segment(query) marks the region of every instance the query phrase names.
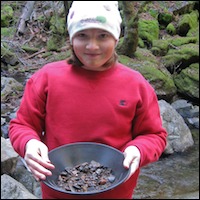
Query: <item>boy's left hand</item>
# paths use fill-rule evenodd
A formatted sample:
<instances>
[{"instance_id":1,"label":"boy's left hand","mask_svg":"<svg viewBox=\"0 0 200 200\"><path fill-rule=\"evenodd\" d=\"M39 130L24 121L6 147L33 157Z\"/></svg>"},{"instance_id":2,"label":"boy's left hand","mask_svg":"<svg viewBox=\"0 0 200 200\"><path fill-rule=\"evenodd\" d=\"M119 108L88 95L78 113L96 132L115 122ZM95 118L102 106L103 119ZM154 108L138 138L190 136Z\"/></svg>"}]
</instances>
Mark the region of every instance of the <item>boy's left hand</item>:
<instances>
[{"instance_id":1,"label":"boy's left hand","mask_svg":"<svg viewBox=\"0 0 200 200\"><path fill-rule=\"evenodd\" d=\"M129 169L130 167L130 174L128 178L127 177L127 181L135 172L139 167L141 154L140 153L139 149L135 146L131 146L127 147L124 151L124 155L125 157L123 163L124 167Z\"/></svg>"}]
</instances>

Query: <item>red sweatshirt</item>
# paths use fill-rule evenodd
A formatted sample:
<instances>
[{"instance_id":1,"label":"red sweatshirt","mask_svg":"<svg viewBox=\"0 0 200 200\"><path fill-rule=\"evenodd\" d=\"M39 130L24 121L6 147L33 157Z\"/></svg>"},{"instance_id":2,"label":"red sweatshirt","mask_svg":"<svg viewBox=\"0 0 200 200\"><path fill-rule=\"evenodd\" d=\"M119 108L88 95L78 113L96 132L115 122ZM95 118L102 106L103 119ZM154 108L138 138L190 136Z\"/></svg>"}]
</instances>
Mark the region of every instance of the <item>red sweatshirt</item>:
<instances>
[{"instance_id":1,"label":"red sweatshirt","mask_svg":"<svg viewBox=\"0 0 200 200\"><path fill-rule=\"evenodd\" d=\"M20 156L24 157L26 143L31 139L37 139L43 141L48 147L51 150L61 145L76 142L86 141L91 142L98 142L112 146L122 151L128 146L134 145L139 148L141 155L140 167L147 165L147 164L158 160L165 148L167 134L165 129L163 128L156 94L153 88L141 74L119 63L107 70L99 72L86 70L80 67L73 67L64 60L48 64L36 72L27 82L23 97L16 118L10 121L9 137L15 150ZM113 190L93 196L86 197L87 199L92 198L122 198L120 199L132 198L133 191L136 185L139 173L139 168L133 176L127 181ZM41 183L43 198L56 199L83 198L79 196L64 195L64 193L56 192Z\"/></svg>"}]
</instances>

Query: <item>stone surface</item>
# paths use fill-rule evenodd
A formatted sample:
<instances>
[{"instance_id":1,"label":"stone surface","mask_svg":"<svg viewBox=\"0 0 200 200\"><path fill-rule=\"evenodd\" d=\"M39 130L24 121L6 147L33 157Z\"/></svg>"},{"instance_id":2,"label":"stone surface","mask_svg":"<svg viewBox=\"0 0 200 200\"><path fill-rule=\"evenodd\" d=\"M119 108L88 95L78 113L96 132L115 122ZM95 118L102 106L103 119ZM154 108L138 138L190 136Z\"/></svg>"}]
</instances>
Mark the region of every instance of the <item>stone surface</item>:
<instances>
[{"instance_id":1,"label":"stone surface","mask_svg":"<svg viewBox=\"0 0 200 200\"><path fill-rule=\"evenodd\" d=\"M23 185L11 177L11 176L4 174L1 177L1 199L38 199L35 195L31 194Z\"/></svg>"}]
</instances>

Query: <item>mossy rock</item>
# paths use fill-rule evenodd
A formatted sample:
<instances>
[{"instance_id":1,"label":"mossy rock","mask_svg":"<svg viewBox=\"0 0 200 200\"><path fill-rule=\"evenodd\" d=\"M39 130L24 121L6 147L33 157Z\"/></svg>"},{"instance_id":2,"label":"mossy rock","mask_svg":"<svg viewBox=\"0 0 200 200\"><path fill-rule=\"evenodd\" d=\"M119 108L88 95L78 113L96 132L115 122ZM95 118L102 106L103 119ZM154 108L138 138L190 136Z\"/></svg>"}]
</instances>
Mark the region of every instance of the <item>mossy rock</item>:
<instances>
[{"instance_id":1,"label":"mossy rock","mask_svg":"<svg viewBox=\"0 0 200 200\"><path fill-rule=\"evenodd\" d=\"M50 51L57 51L63 46L66 41L66 39L62 36L58 35L54 35L50 37L47 43L47 50Z\"/></svg>"},{"instance_id":2,"label":"mossy rock","mask_svg":"<svg viewBox=\"0 0 200 200\"><path fill-rule=\"evenodd\" d=\"M158 16L158 20L159 24L164 26L165 27L170 23L172 22L173 18L173 14L169 12L161 12L163 13L159 13Z\"/></svg>"},{"instance_id":3,"label":"mossy rock","mask_svg":"<svg viewBox=\"0 0 200 200\"><path fill-rule=\"evenodd\" d=\"M71 50L66 50L68 51L58 52L55 54L55 53L48 58L48 61L49 59L54 61L67 60L68 56L69 58L71 54Z\"/></svg>"},{"instance_id":4,"label":"mossy rock","mask_svg":"<svg viewBox=\"0 0 200 200\"><path fill-rule=\"evenodd\" d=\"M197 39L196 43L199 44L199 23L198 26L191 29L189 31L186 36L189 37L195 37Z\"/></svg>"},{"instance_id":5,"label":"mossy rock","mask_svg":"<svg viewBox=\"0 0 200 200\"><path fill-rule=\"evenodd\" d=\"M154 40L152 44L151 52L156 56L164 56L168 53L169 49L177 49L178 52L178 48L177 47L187 44L193 43L196 44L197 42L197 38L195 37L185 37L175 36L177 37L172 37L165 39Z\"/></svg>"},{"instance_id":6,"label":"mossy rock","mask_svg":"<svg viewBox=\"0 0 200 200\"><path fill-rule=\"evenodd\" d=\"M177 31L180 36L186 36L190 29L193 29L197 27L199 23L198 17L199 19L199 15L198 11L194 10L196 11L192 11L189 15L188 13L183 15L180 19L178 23Z\"/></svg>"},{"instance_id":7,"label":"mossy rock","mask_svg":"<svg viewBox=\"0 0 200 200\"><path fill-rule=\"evenodd\" d=\"M192 63L199 62L199 45L190 43L188 44L182 45L177 48L173 49L169 49L168 53L164 56L163 56L161 61L166 68L172 73L174 73L178 70L177 66L179 66L180 70L181 68L185 68L188 66Z\"/></svg>"},{"instance_id":8,"label":"mossy rock","mask_svg":"<svg viewBox=\"0 0 200 200\"><path fill-rule=\"evenodd\" d=\"M187 67L187 68L182 70L179 74L174 75L174 82L179 92L190 97L195 98L199 98L199 63L194 63Z\"/></svg>"},{"instance_id":9,"label":"mossy rock","mask_svg":"<svg viewBox=\"0 0 200 200\"><path fill-rule=\"evenodd\" d=\"M137 48L137 50L134 54L135 58L139 61L144 61L144 57L146 62L147 61L157 64L158 64L158 60L157 60L156 56L154 56L150 50L143 48Z\"/></svg>"},{"instance_id":10,"label":"mossy rock","mask_svg":"<svg viewBox=\"0 0 200 200\"><path fill-rule=\"evenodd\" d=\"M119 62L135 70L140 72L149 82L154 88L157 94L158 98L162 98L168 100L170 100L176 93L177 92L176 87L171 76L168 71L164 68L159 68L157 64L150 61L146 61L146 59L140 60L134 59L134 60L124 55L119 55Z\"/></svg>"},{"instance_id":11,"label":"mossy rock","mask_svg":"<svg viewBox=\"0 0 200 200\"><path fill-rule=\"evenodd\" d=\"M13 14L14 12L12 7L8 5L3 5L1 9L1 27L9 27L9 26L11 23L13 19Z\"/></svg>"},{"instance_id":12,"label":"mossy rock","mask_svg":"<svg viewBox=\"0 0 200 200\"><path fill-rule=\"evenodd\" d=\"M16 29L15 27L1 27L1 37L13 37L14 33L15 35Z\"/></svg>"},{"instance_id":13,"label":"mossy rock","mask_svg":"<svg viewBox=\"0 0 200 200\"><path fill-rule=\"evenodd\" d=\"M19 61L15 53L13 52L12 51L5 43L2 43L1 48L1 61L5 63L9 64L13 66L19 63Z\"/></svg>"},{"instance_id":14,"label":"mossy rock","mask_svg":"<svg viewBox=\"0 0 200 200\"><path fill-rule=\"evenodd\" d=\"M169 39L168 42L174 46L177 47L187 44L191 43L195 43L193 44L197 43L197 37L174 37L176 38Z\"/></svg>"},{"instance_id":15,"label":"mossy rock","mask_svg":"<svg viewBox=\"0 0 200 200\"><path fill-rule=\"evenodd\" d=\"M175 35L176 33L176 29L173 23L169 23L166 28L167 33L171 35Z\"/></svg>"},{"instance_id":16,"label":"mossy rock","mask_svg":"<svg viewBox=\"0 0 200 200\"><path fill-rule=\"evenodd\" d=\"M57 16L52 16L51 20L50 21L50 29L52 32L52 33L61 35L65 35L66 31L66 28L65 19Z\"/></svg>"},{"instance_id":17,"label":"mossy rock","mask_svg":"<svg viewBox=\"0 0 200 200\"><path fill-rule=\"evenodd\" d=\"M147 45L151 46L153 42L153 40L155 40L159 38L159 25L157 20L150 20L140 19L138 22L138 34L141 39L147 43Z\"/></svg>"},{"instance_id":18,"label":"mossy rock","mask_svg":"<svg viewBox=\"0 0 200 200\"><path fill-rule=\"evenodd\" d=\"M154 40L152 44L151 52L156 56L162 56L166 55L169 49L169 41L167 40L160 39L158 40Z\"/></svg>"}]
</instances>

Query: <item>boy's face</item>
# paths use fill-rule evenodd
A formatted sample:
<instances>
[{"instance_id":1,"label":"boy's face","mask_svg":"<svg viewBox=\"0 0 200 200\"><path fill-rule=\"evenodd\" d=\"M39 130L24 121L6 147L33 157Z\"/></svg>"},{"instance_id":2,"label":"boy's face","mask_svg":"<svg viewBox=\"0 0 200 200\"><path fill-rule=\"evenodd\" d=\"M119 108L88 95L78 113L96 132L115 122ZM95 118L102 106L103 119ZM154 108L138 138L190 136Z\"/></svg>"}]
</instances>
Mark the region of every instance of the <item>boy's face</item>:
<instances>
[{"instance_id":1,"label":"boy's face","mask_svg":"<svg viewBox=\"0 0 200 200\"><path fill-rule=\"evenodd\" d=\"M102 71L108 68L103 67L103 65L112 57L115 51L116 41L114 37L108 32L101 29L85 29L87 30L83 30L76 33L72 40L72 43L74 51L79 60L84 64L83 68L90 70L98 71Z\"/></svg>"}]
</instances>

